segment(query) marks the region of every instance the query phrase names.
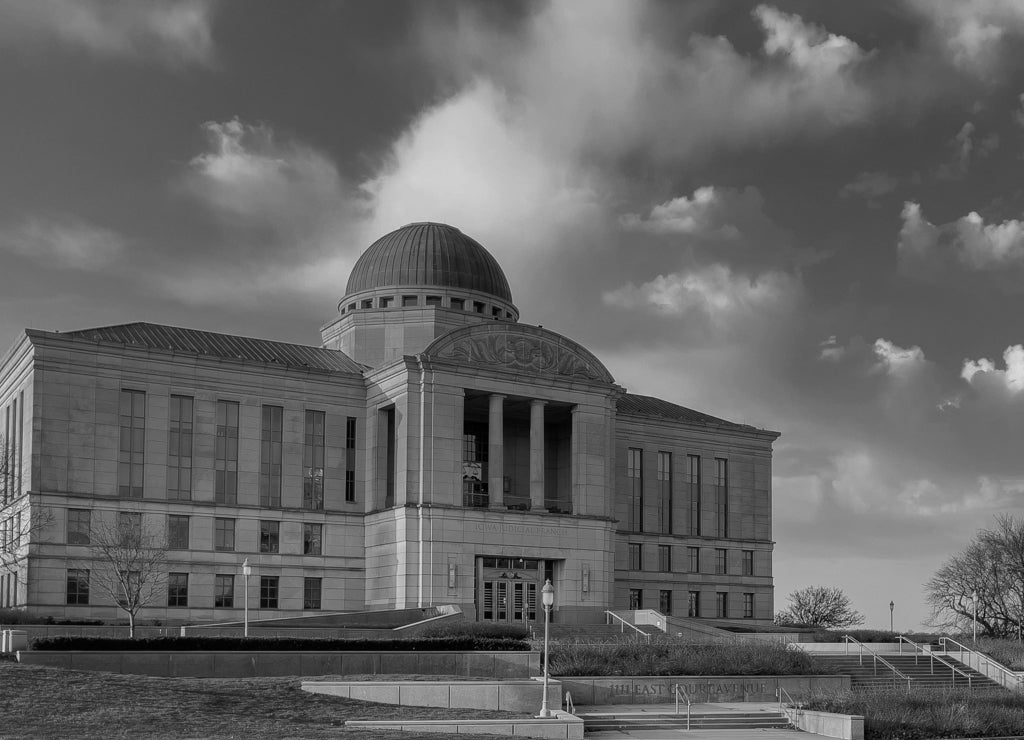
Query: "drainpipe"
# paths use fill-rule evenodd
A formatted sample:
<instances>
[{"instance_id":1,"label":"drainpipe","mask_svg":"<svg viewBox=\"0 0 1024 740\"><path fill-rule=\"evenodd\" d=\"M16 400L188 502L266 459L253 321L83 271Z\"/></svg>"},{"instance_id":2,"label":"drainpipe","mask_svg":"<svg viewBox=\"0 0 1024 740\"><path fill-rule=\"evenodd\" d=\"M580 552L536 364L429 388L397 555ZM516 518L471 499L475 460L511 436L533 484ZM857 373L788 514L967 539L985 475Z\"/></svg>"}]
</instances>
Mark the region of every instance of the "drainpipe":
<instances>
[{"instance_id":1,"label":"drainpipe","mask_svg":"<svg viewBox=\"0 0 1024 740\"><path fill-rule=\"evenodd\" d=\"M417 509L418 523L418 607L423 608L424 580L424 533L423 512L425 485L425 421L426 399L426 371L421 354L417 358L420 371L420 399L419 464L418 501Z\"/></svg>"}]
</instances>

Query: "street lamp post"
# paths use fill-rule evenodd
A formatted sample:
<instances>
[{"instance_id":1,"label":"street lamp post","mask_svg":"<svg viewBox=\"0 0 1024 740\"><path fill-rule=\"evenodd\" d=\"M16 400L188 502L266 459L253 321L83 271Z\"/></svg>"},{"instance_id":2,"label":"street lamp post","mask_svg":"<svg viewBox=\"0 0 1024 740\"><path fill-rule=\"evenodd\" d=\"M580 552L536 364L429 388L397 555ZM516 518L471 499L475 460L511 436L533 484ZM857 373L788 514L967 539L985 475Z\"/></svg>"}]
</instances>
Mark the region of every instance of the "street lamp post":
<instances>
[{"instance_id":1,"label":"street lamp post","mask_svg":"<svg viewBox=\"0 0 1024 740\"><path fill-rule=\"evenodd\" d=\"M973 619L973 640L976 644L977 636L977 606L978 594L976 589L972 593Z\"/></svg>"},{"instance_id":2,"label":"street lamp post","mask_svg":"<svg viewBox=\"0 0 1024 740\"><path fill-rule=\"evenodd\" d=\"M548 707L549 655L549 630L550 614L554 600L554 589L549 578L542 588L541 592L544 615L544 655L543 678L543 691L542 704L538 718L550 718L552 714Z\"/></svg>"},{"instance_id":3,"label":"street lamp post","mask_svg":"<svg viewBox=\"0 0 1024 740\"><path fill-rule=\"evenodd\" d=\"M244 636L248 638L249 632L248 607L249 598L248 593L249 579L252 569L247 558L245 558L242 565L242 569L244 580Z\"/></svg>"},{"instance_id":4,"label":"street lamp post","mask_svg":"<svg viewBox=\"0 0 1024 740\"><path fill-rule=\"evenodd\" d=\"M891 600L889 605L890 609L890 632L894 632L893 621L894 606L894 601Z\"/></svg>"}]
</instances>

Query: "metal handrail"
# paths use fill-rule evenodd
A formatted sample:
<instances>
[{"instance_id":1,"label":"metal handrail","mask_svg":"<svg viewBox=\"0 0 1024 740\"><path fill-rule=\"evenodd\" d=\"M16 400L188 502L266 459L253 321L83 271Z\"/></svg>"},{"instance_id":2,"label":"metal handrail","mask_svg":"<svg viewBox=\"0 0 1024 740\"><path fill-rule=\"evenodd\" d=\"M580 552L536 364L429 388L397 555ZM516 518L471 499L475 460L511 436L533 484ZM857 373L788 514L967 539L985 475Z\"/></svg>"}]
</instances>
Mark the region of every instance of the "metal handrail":
<instances>
[{"instance_id":1,"label":"metal handrail","mask_svg":"<svg viewBox=\"0 0 1024 740\"><path fill-rule=\"evenodd\" d=\"M801 708L793 699L786 689L778 685L776 693L779 704L779 714L784 714L782 707L782 696L784 693L788 700L788 704L793 707L794 710L798 710ZM796 724L793 719L786 715L791 725L796 726Z\"/></svg>"},{"instance_id":2,"label":"metal handrail","mask_svg":"<svg viewBox=\"0 0 1024 740\"><path fill-rule=\"evenodd\" d=\"M679 715L679 703L681 698L684 700L687 706L686 723L686 729L690 731L691 713L691 700L687 694L682 690L682 686L679 684L673 684L673 689L675 697L675 714Z\"/></svg>"},{"instance_id":3,"label":"metal handrail","mask_svg":"<svg viewBox=\"0 0 1024 740\"><path fill-rule=\"evenodd\" d=\"M930 659L930 671L933 676L935 672L934 663L936 660L952 670L951 682L955 686L955 675L959 674L967 678L968 684L968 689L972 688L972 676L968 673L929 651L925 651L923 647L912 641L902 635L898 635L897 639L902 655L902 646L904 642L915 648L915 665L918 664L918 660L919 656L917 651L927 654Z\"/></svg>"},{"instance_id":4,"label":"metal handrail","mask_svg":"<svg viewBox=\"0 0 1024 740\"><path fill-rule=\"evenodd\" d=\"M1022 689L1022 676L1014 671L993 660L987 655L967 646L952 638L946 637L939 637L939 643L945 652L950 652L946 643L952 643L956 645L960 648L960 652L966 652L976 654L978 657L980 669L982 657L988 666L993 667L1015 681L1018 689Z\"/></svg>"},{"instance_id":5,"label":"metal handrail","mask_svg":"<svg viewBox=\"0 0 1024 740\"><path fill-rule=\"evenodd\" d=\"M909 691L913 679L900 671L894 666L858 640L848 635L844 635L843 639L846 644L846 653L848 654L850 642L855 644L860 648L859 657L859 663L863 666L863 654L865 650L872 656L874 673L877 677L877 664L881 663L893 673L894 684L897 678L907 681L907 687Z\"/></svg>"},{"instance_id":6,"label":"metal handrail","mask_svg":"<svg viewBox=\"0 0 1024 740\"><path fill-rule=\"evenodd\" d=\"M620 624L620 632L624 633L624 628L622 625L628 626L646 639L647 642L650 643L650 635L639 628L635 625L629 622L622 617L609 610L605 611L606 616L619 620ZM607 625L612 623L608 620L606 620Z\"/></svg>"},{"instance_id":7,"label":"metal handrail","mask_svg":"<svg viewBox=\"0 0 1024 740\"><path fill-rule=\"evenodd\" d=\"M575 715L575 708L571 693L567 691L565 694L565 698L566 712L570 714Z\"/></svg>"}]
</instances>

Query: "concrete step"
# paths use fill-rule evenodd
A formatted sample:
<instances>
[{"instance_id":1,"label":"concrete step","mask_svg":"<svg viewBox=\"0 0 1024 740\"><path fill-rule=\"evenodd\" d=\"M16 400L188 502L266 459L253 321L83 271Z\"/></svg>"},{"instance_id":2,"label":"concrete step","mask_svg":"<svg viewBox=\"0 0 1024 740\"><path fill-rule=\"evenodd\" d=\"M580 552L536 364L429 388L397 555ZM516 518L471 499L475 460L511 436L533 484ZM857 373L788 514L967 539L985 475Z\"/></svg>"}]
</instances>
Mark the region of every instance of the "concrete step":
<instances>
[{"instance_id":1,"label":"concrete step","mask_svg":"<svg viewBox=\"0 0 1024 740\"><path fill-rule=\"evenodd\" d=\"M950 668L921 655L895 654L879 655L899 671L910 678L912 687L940 687L944 686L969 687L974 690L999 689L1001 685L951 658L944 659L972 677L969 682L965 676L958 674L954 675ZM836 673L851 676L851 688L873 688L903 683L903 679L895 678L888 668L868 655L863 656L840 653L815 653L814 658Z\"/></svg>"},{"instance_id":2,"label":"concrete step","mask_svg":"<svg viewBox=\"0 0 1024 740\"><path fill-rule=\"evenodd\" d=\"M585 733L618 730L670 730L687 729L687 719L685 711L677 715L673 712L663 713L644 712L618 714L582 713L577 714L584 720ZM790 726L788 721L781 713L763 712L752 712L691 713L689 720L690 729L752 729L784 728Z\"/></svg>"}]
</instances>

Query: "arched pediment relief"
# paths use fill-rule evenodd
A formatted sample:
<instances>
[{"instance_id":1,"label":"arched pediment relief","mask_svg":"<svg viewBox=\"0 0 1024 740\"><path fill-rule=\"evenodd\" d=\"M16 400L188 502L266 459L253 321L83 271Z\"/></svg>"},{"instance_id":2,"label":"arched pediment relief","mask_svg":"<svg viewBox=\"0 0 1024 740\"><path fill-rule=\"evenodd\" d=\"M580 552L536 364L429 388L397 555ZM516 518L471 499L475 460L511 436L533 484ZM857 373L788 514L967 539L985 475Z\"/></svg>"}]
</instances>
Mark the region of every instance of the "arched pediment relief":
<instances>
[{"instance_id":1,"label":"arched pediment relief","mask_svg":"<svg viewBox=\"0 0 1024 740\"><path fill-rule=\"evenodd\" d=\"M562 336L538 327L485 324L457 329L435 340L422 354L427 357L462 363L502 368L512 371L580 379L614 384L614 379L600 361L580 345Z\"/></svg>"}]
</instances>

